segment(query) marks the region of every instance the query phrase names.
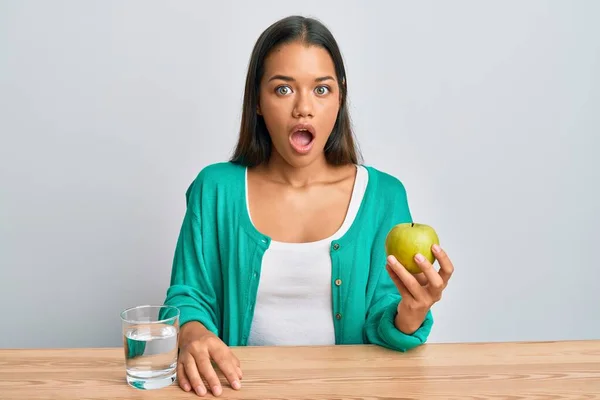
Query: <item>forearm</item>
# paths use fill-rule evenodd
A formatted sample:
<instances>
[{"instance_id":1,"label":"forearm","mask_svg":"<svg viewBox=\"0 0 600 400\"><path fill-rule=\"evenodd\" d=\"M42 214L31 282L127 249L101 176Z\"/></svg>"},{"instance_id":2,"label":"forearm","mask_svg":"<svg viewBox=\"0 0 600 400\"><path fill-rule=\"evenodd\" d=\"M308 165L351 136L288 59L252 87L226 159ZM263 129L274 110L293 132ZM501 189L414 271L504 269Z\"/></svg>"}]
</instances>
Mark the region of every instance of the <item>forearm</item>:
<instances>
[{"instance_id":1,"label":"forearm","mask_svg":"<svg viewBox=\"0 0 600 400\"><path fill-rule=\"evenodd\" d=\"M191 322L199 322L207 329L218 335L219 317L218 309L215 305L214 297L210 292L212 288L206 285L202 290L183 284L176 284L169 287L167 291L167 295L164 304L176 307L180 310L179 322L182 327Z\"/></svg>"}]
</instances>

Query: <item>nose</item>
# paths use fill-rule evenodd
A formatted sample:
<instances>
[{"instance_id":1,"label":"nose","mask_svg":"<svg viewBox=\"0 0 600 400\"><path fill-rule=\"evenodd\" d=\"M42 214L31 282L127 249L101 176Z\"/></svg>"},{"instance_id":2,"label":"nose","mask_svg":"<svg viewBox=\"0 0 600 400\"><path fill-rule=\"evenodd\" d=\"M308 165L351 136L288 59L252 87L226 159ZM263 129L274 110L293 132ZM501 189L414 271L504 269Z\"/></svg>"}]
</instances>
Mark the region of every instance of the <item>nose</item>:
<instances>
[{"instance_id":1,"label":"nose","mask_svg":"<svg viewBox=\"0 0 600 400\"><path fill-rule=\"evenodd\" d=\"M296 101L294 107L293 113L296 118L306 117L313 116L313 106L312 102L313 100L310 94L299 93L296 97Z\"/></svg>"}]
</instances>

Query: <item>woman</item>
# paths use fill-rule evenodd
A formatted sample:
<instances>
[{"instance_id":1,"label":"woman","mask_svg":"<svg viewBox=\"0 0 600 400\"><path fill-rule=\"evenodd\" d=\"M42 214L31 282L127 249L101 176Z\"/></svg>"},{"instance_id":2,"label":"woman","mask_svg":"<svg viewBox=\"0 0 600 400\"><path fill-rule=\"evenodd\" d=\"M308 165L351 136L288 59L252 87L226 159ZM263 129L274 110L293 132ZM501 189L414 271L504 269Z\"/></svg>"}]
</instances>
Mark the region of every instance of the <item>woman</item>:
<instances>
[{"instance_id":1,"label":"woman","mask_svg":"<svg viewBox=\"0 0 600 400\"><path fill-rule=\"evenodd\" d=\"M384 240L393 225L411 220L405 189L399 180L374 168L359 164L346 103L347 81L342 57L332 34L316 20L290 16L272 25L259 37L252 54L247 77L239 141L231 161L204 167L186 193L187 207L174 258L171 282L165 303L181 309L180 351L178 369L179 384L186 391L193 390L201 396L208 392L203 379L215 396L223 392L211 361L218 365L234 389L239 389L242 373L239 361L229 346L262 345L317 345L371 343L404 352L425 342L432 326L430 307L439 300L454 267L441 249L433 248L441 268L439 274L429 262L417 260L424 273L412 276L392 257L386 260Z\"/></svg>"}]
</instances>

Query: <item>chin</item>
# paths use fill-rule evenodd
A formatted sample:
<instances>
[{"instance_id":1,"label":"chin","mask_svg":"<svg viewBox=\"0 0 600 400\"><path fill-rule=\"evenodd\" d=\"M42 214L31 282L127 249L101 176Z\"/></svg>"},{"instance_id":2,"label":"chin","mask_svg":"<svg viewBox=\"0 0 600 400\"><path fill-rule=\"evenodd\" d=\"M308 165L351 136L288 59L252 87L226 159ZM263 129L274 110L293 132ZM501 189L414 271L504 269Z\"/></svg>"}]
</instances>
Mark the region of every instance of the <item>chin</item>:
<instances>
[{"instance_id":1,"label":"chin","mask_svg":"<svg viewBox=\"0 0 600 400\"><path fill-rule=\"evenodd\" d=\"M304 168L310 165L314 162L316 158L314 157L288 157L290 158L286 158L286 162L291 166L295 168Z\"/></svg>"},{"instance_id":2,"label":"chin","mask_svg":"<svg viewBox=\"0 0 600 400\"><path fill-rule=\"evenodd\" d=\"M280 157L289 165L295 168L303 168L308 166L320 160L325 158L324 151L313 148L310 153L304 154L298 154L294 151L286 152L283 154L279 153Z\"/></svg>"}]
</instances>

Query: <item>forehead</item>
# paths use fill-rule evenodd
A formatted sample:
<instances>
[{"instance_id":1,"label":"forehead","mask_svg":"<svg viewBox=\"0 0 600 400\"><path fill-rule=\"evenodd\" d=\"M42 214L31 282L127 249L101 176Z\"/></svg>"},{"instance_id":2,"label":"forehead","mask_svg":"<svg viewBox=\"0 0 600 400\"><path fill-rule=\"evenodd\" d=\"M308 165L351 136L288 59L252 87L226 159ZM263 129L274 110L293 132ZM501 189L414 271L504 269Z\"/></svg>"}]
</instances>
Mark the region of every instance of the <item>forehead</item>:
<instances>
[{"instance_id":1,"label":"forehead","mask_svg":"<svg viewBox=\"0 0 600 400\"><path fill-rule=\"evenodd\" d=\"M265 60L265 78L268 79L271 75L280 74L292 77L299 80L304 78L312 80L317 77L329 75L335 77L335 66L333 61L327 50L319 46L309 45L297 42L294 42L277 47Z\"/></svg>"}]
</instances>

